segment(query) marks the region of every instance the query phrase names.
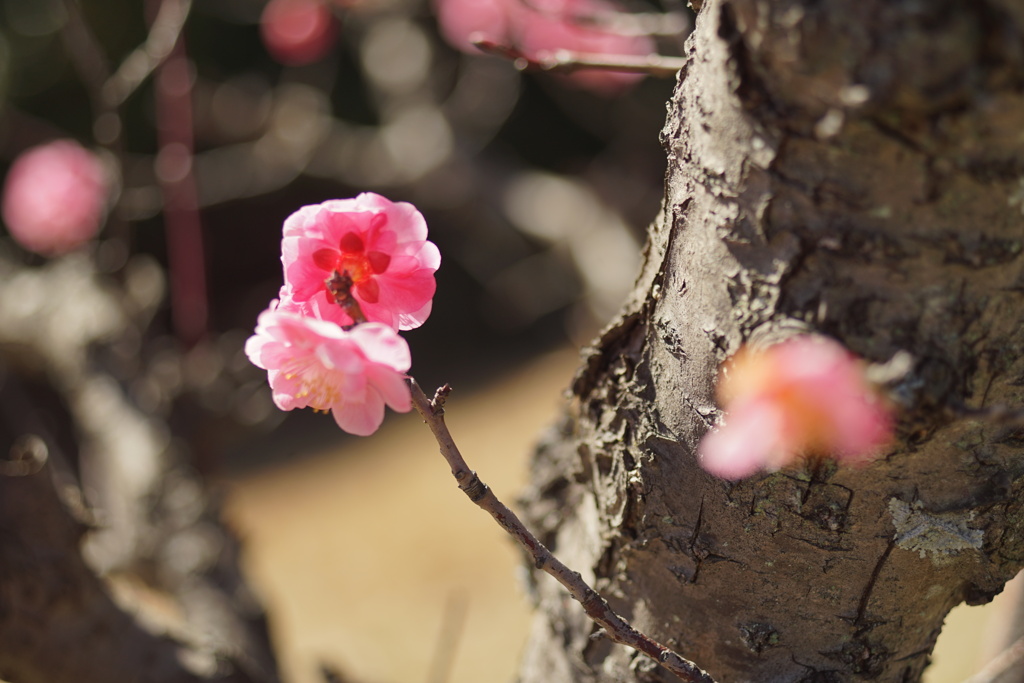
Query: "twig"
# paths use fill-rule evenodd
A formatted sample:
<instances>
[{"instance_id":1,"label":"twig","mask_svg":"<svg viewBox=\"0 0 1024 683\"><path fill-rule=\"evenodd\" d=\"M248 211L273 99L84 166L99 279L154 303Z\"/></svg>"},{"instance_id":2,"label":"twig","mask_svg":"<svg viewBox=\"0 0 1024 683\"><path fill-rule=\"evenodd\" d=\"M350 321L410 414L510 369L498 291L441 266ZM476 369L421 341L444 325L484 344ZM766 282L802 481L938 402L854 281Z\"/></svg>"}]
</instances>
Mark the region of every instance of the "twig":
<instances>
[{"instance_id":1,"label":"twig","mask_svg":"<svg viewBox=\"0 0 1024 683\"><path fill-rule=\"evenodd\" d=\"M470 41L483 52L511 60L519 70L538 70L556 73L570 73L585 69L592 69L645 74L657 77L673 77L686 65L686 59L653 54L642 56L575 52L569 50L539 51L535 57L528 56L517 48L492 41L485 38L481 35L475 40Z\"/></svg>"},{"instance_id":2,"label":"twig","mask_svg":"<svg viewBox=\"0 0 1024 683\"><path fill-rule=\"evenodd\" d=\"M408 379L414 405L432 432L459 487L476 505L490 514L530 555L536 568L547 572L566 588L574 599L581 603L587 615L604 629L606 635L615 642L629 646L643 653L687 683L714 683L713 679L693 663L637 630L613 611L605 600L583 580L579 573L571 570L554 556L495 495L468 466L452 438L444 420L443 402L451 388L447 385L441 387L433 400L428 399L414 379Z\"/></svg>"},{"instance_id":3,"label":"twig","mask_svg":"<svg viewBox=\"0 0 1024 683\"><path fill-rule=\"evenodd\" d=\"M354 297L351 291L353 284L352 277L348 271L340 272L333 269L331 277L325 280L325 286L335 302L352 318L355 324L365 323L367 320L358 302Z\"/></svg>"},{"instance_id":4,"label":"twig","mask_svg":"<svg viewBox=\"0 0 1024 683\"><path fill-rule=\"evenodd\" d=\"M964 681L964 683L996 683L1001 676L1009 672L1024 659L1024 637L1021 637L997 655L979 672Z\"/></svg>"}]
</instances>

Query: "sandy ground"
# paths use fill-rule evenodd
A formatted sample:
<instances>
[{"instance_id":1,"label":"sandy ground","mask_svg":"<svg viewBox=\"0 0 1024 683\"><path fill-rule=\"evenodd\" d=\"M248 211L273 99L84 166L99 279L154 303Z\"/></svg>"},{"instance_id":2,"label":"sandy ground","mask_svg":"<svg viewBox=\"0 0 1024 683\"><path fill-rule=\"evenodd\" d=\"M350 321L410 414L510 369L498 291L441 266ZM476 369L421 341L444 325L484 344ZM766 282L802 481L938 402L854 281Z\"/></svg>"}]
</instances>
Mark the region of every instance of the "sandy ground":
<instances>
[{"instance_id":1,"label":"sandy ground","mask_svg":"<svg viewBox=\"0 0 1024 683\"><path fill-rule=\"evenodd\" d=\"M349 442L342 451L327 452L230 483L229 517L245 538L247 571L269 607L288 683L324 683L317 672L319 661L331 664L358 683L500 683L512 681L528 626L528 606L518 578L519 553L488 516L470 504L457 489L427 429L414 416L398 416L372 438ZM447 412L449 426L470 464L504 501L511 503L525 481L527 458L535 438L550 424L577 364L575 350L544 357L473 395L452 394ZM926 683L957 683L976 671L993 636L987 625L995 608L960 608L950 615Z\"/></svg>"}]
</instances>

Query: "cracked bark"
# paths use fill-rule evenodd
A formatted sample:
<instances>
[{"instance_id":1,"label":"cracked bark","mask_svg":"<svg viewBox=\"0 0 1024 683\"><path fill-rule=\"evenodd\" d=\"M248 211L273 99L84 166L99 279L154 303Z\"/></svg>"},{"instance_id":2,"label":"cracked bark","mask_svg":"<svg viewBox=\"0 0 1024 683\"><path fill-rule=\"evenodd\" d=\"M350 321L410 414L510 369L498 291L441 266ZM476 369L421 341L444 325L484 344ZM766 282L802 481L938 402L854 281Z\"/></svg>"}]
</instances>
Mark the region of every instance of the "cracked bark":
<instances>
[{"instance_id":1,"label":"cracked bark","mask_svg":"<svg viewBox=\"0 0 1024 683\"><path fill-rule=\"evenodd\" d=\"M720 681L919 681L947 611L959 603L989 601L1024 563L1022 428L959 417L959 408L1021 405L1024 292L1024 144L1019 127L1024 118L1024 9L1011 2L956 3L712 0L702 6L663 134L669 165L663 211L650 230L645 266L622 313L586 353L566 416L537 449L526 513L544 543L587 578L632 623L702 666ZM885 362L901 351L913 356L913 368L892 390L902 407L897 440L880 461L864 469L806 466L729 484L705 474L693 458L697 443L718 415L713 396L717 366L744 342L767 343L800 331L829 334L872 362ZM592 636L593 626L554 586L536 579L538 613L521 670L522 681L664 681L667 677L636 654Z\"/></svg>"}]
</instances>

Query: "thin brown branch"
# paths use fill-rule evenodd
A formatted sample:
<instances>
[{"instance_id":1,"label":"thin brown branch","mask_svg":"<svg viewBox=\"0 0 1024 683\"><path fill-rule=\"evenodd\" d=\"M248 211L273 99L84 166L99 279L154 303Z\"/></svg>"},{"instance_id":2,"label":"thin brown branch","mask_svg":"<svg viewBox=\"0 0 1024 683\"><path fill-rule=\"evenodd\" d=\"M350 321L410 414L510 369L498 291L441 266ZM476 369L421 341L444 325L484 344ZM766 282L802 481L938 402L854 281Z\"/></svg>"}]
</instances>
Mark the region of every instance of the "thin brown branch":
<instances>
[{"instance_id":1,"label":"thin brown branch","mask_svg":"<svg viewBox=\"0 0 1024 683\"><path fill-rule=\"evenodd\" d=\"M329 293L337 304L352 318L355 324L365 323L367 320L358 302L353 295L351 291L353 284L352 277L348 271L340 272L334 269L330 278L325 280L325 285Z\"/></svg>"},{"instance_id":2,"label":"thin brown branch","mask_svg":"<svg viewBox=\"0 0 1024 683\"><path fill-rule=\"evenodd\" d=\"M471 42L483 52L511 60L519 70L538 70L556 73L569 73L586 69L591 69L644 74L657 77L675 77L678 71L687 64L684 58L652 54L643 56L629 55L612 55L559 50L538 53L535 57L528 56L517 48L499 43L481 37Z\"/></svg>"},{"instance_id":3,"label":"thin brown branch","mask_svg":"<svg viewBox=\"0 0 1024 683\"><path fill-rule=\"evenodd\" d=\"M580 574L570 569L555 557L523 524L513 512L499 500L487 485L470 469L452 438L444 420L443 401L450 389L447 385L438 390L434 400L428 399L414 379L408 379L414 405L432 432L459 487L477 506L484 510L529 553L535 567L548 573L567 589L572 597L580 602L588 616L604 629L606 635L613 641L633 648L646 655L682 680L691 683L714 683L713 679L696 665L632 627L627 621L613 611L605 600L583 580Z\"/></svg>"}]
</instances>

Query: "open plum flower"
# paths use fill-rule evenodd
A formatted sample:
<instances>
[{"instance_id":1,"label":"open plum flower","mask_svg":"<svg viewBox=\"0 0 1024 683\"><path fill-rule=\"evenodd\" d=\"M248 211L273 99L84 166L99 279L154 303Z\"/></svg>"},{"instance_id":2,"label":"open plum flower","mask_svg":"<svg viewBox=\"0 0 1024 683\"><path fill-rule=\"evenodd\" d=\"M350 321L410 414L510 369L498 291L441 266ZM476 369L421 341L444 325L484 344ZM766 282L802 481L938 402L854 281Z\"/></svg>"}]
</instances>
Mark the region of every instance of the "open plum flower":
<instances>
[{"instance_id":1,"label":"open plum flower","mask_svg":"<svg viewBox=\"0 0 1024 683\"><path fill-rule=\"evenodd\" d=\"M306 315L348 326L355 322L337 303L325 283L335 271L351 280L351 291L367 320L384 323L396 329L407 330L420 326L429 315L436 286L434 274L441 262L438 247L426 240L427 228L424 218L411 204L391 201L375 193L363 193L352 199L334 200L301 208L285 221L282 246L285 286L282 292L282 306Z\"/></svg>"},{"instance_id":2,"label":"open plum flower","mask_svg":"<svg viewBox=\"0 0 1024 683\"><path fill-rule=\"evenodd\" d=\"M718 388L718 395L725 412L724 425L704 437L698 448L702 466L711 473L727 479L740 479L762 469L775 470L806 454L831 456L843 461L860 462L870 460L891 436L891 419L887 408L865 377L863 363L836 342L818 336L800 336L761 351L743 349L725 366Z\"/></svg>"},{"instance_id":3,"label":"open plum flower","mask_svg":"<svg viewBox=\"0 0 1024 683\"><path fill-rule=\"evenodd\" d=\"M308 407L331 412L339 427L348 433L364 436L374 433L383 421L385 404L398 412L408 412L411 408L410 391L405 382L406 373L412 363L408 344L390 327L381 323L365 323L347 331L336 324L277 309L276 302L259 316L255 334L246 342L245 351L251 362L267 371L274 402L282 411Z\"/></svg>"}]
</instances>

